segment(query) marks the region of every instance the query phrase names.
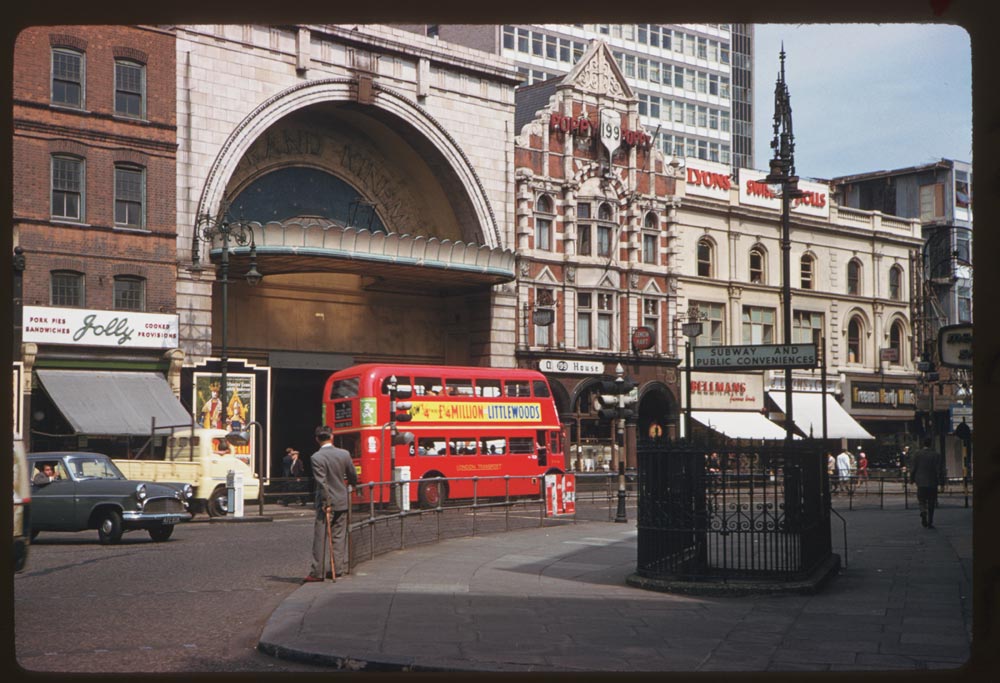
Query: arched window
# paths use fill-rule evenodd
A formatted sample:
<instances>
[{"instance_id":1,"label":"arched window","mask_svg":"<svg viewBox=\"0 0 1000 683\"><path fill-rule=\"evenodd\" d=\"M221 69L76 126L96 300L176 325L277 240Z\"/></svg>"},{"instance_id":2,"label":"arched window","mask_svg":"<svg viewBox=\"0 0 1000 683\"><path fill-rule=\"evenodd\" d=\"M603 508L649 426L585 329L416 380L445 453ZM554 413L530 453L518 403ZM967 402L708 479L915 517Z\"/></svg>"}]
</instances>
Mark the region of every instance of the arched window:
<instances>
[{"instance_id":1,"label":"arched window","mask_svg":"<svg viewBox=\"0 0 1000 683\"><path fill-rule=\"evenodd\" d=\"M612 257L614 248L613 239L615 230L613 209L609 203L605 202L599 205L598 213L597 240L597 256L602 257Z\"/></svg>"},{"instance_id":2,"label":"arched window","mask_svg":"<svg viewBox=\"0 0 1000 683\"><path fill-rule=\"evenodd\" d=\"M893 265L889 272L889 298L897 301L902 299L902 282L903 272L901 267L897 265Z\"/></svg>"},{"instance_id":3,"label":"arched window","mask_svg":"<svg viewBox=\"0 0 1000 683\"><path fill-rule=\"evenodd\" d=\"M83 108L85 101L85 57L83 52L66 47L57 47L52 50L51 57L51 100L53 104L76 108Z\"/></svg>"},{"instance_id":4,"label":"arched window","mask_svg":"<svg viewBox=\"0 0 1000 683\"><path fill-rule=\"evenodd\" d=\"M114 279L113 294L114 308L119 310L142 311L146 310L145 289L145 279L137 276L116 276Z\"/></svg>"},{"instance_id":5,"label":"arched window","mask_svg":"<svg viewBox=\"0 0 1000 683\"><path fill-rule=\"evenodd\" d=\"M889 344L889 348L896 350L896 360L894 364L900 365L904 363L903 346L904 332L902 322L896 321L890 326Z\"/></svg>"},{"instance_id":6,"label":"arched window","mask_svg":"<svg viewBox=\"0 0 1000 683\"><path fill-rule=\"evenodd\" d=\"M551 198L546 195L541 195L536 202L535 229L535 248L542 250L552 250L552 233L553 215L552 202Z\"/></svg>"},{"instance_id":7,"label":"arched window","mask_svg":"<svg viewBox=\"0 0 1000 683\"><path fill-rule=\"evenodd\" d=\"M851 260L847 265L847 293L851 295L861 295L861 264L856 260Z\"/></svg>"},{"instance_id":8,"label":"arched window","mask_svg":"<svg viewBox=\"0 0 1000 683\"><path fill-rule=\"evenodd\" d=\"M713 273L713 246L710 240L703 239L698 242L697 249L697 275L705 277L712 277Z\"/></svg>"},{"instance_id":9,"label":"arched window","mask_svg":"<svg viewBox=\"0 0 1000 683\"><path fill-rule=\"evenodd\" d=\"M863 329L862 320L856 316L849 321L847 337L848 363L854 363L859 364L863 362L862 353L862 341L861 343Z\"/></svg>"},{"instance_id":10,"label":"arched window","mask_svg":"<svg viewBox=\"0 0 1000 683\"><path fill-rule=\"evenodd\" d=\"M143 228L145 224L145 172L142 167L121 164L115 166L114 221L116 226L122 226L134 228Z\"/></svg>"},{"instance_id":11,"label":"arched window","mask_svg":"<svg viewBox=\"0 0 1000 683\"><path fill-rule=\"evenodd\" d=\"M84 216L85 196L85 164L83 159L77 157L62 155L53 155L51 159L51 217L56 218L74 220L82 220Z\"/></svg>"},{"instance_id":12,"label":"arched window","mask_svg":"<svg viewBox=\"0 0 1000 683\"><path fill-rule=\"evenodd\" d=\"M765 271L765 256L764 251L760 246L755 246L750 250L749 257L749 274L751 283L765 283L764 275Z\"/></svg>"},{"instance_id":13,"label":"arched window","mask_svg":"<svg viewBox=\"0 0 1000 683\"><path fill-rule=\"evenodd\" d=\"M811 290L815 288L815 269L814 271L815 262L814 258L808 254L801 256L800 269L800 276L801 288Z\"/></svg>"},{"instance_id":14,"label":"arched window","mask_svg":"<svg viewBox=\"0 0 1000 683\"><path fill-rule=\"evenodd\" d=\"M59 270L50 272L50 301L52 306L71 307L83 307L85 302L84 274L76 271Z\"/></svg>"}]
</instances>

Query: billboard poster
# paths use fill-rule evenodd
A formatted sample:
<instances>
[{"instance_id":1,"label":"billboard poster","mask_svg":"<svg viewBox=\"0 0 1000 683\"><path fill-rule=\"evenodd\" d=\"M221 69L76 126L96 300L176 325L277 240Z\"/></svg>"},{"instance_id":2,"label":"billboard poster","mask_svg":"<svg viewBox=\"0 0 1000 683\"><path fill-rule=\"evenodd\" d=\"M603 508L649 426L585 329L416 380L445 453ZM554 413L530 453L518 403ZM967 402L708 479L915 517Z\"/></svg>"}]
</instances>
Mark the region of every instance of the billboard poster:
<instances>
[{"instance_id":1,"label":"billboard poster","mask_svg":"<svg viewBox=\"0 0 1000 683\"><path fill-rule=\"evenodd\" d=\"M244 431L248 424L256 420L255 390L256 386L256 377L253 373L227 373L227 405L223 405L220 393L221 374L196 372L193 376L193 390L192 403L198 426L229 431ZM255 469L253 456L258 436L255 430L250 430L250 443L242 446L230 446L235 455L245 462L251 469Z\"/></svg>"}]
</instances>

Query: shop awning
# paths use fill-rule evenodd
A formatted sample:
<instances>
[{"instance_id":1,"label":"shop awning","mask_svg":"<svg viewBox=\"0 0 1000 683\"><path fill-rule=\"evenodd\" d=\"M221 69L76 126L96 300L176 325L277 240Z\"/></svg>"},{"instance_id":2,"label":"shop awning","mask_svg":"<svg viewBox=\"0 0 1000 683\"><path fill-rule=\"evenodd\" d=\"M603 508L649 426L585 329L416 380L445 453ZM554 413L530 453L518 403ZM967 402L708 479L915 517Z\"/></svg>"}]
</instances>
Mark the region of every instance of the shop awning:
<instances>
[{"instance_id":1,"label":"shop awning","mask_svg":"<svg viewBox=\"0 0 1000 683\"><path fill-rule=\"evenodd\" d=\"M785 439L786 433L782 427L774 423L758 412L720 411L700 411L694 410L691 414L693 419L713 430L729 438L742 439L764 439L768 440Z\"/></svg>"},{"instance_id":2,"label":"shop awning","mask_svg":"<svg viewBox=\"0 0 1000 683\"><path fill-rule=\"evenodd\" d=\"M793 422L805 434L817 438L823 438L823 399L825 395L827 416L827 438L874 439L872 435L866 430L848 413L841 406L831 394L803 392L793 392ZM785 405L785 391L769 391L768 395L782 411Z\"/></svg>"},{"instance_id":3,"label":"shop awning","mask_svg":"<svg viewBox=\"0 0 1000 683\"><path fill-rule=\"evenodd\" d=\"M137 436L149 435L154 416L158 426L191 425L191 416L175 396L163 376L153 373L118 371L100 371L37 369L37 376L50 397L76 433L88 435L116 436L120 435Z\"/></svg>"}]
</instances>

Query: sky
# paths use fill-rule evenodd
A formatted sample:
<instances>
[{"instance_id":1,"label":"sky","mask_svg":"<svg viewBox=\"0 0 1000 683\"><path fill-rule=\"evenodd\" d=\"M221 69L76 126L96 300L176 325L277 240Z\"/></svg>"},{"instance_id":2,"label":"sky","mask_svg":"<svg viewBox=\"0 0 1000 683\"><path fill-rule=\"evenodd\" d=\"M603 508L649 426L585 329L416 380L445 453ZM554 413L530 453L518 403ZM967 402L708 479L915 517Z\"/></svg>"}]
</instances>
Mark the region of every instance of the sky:
<instances>
[{"instance_id":1,"label":"sky","mask_svg":"<svg viewBox=\"0 0 1000 683\"><path fill-rule=\"evenodd\" d=\"M795 169L800 177L827 179L842 175L910 167L946 158L972 162L971 44L969 36L962 27L939 24L815 24L796 25L760 24L754 26L755 168L766 169L772 154L774 95L782 40L786 54L785 75L791 102L795 148Z\"/></svg>"}]
</instances>

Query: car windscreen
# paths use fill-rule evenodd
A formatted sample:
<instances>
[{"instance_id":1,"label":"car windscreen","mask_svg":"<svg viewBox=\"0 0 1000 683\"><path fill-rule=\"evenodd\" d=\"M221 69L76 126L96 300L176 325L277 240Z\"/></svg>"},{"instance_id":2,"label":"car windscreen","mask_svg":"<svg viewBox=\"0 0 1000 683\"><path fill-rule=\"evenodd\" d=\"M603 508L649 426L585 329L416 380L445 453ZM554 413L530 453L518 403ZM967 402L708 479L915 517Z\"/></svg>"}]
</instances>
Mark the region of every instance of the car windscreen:
<instances>
[{"instance_id":1,"label":"car windscreen","mask_svg":"<svg viewBox=\"0 0 1000 683\"><path fill-rule=\"evenodd\" d=\"M125 479L124 475L118 469L111 460L104 458L78 456L69 458L69 464L75 479Z\"/></svg>"}]
</instances>

